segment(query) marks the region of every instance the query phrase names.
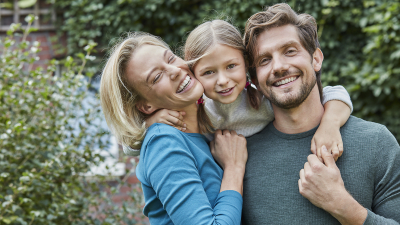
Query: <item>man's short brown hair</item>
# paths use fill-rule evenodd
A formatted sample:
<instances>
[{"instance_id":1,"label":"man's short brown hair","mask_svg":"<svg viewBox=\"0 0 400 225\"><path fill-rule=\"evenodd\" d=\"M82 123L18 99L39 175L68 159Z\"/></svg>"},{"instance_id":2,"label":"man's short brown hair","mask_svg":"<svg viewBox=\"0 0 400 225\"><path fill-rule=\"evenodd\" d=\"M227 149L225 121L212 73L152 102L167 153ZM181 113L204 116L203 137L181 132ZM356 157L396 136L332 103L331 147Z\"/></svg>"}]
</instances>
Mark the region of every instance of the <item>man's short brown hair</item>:
<instances>
[{"instance_id":1,"label":"man's short brown hair","mask_svg":"<svg viewBox=\"0 0 400 225\"><path fill-rule=\"evenodd\" d=\"M257 49L257 38L264 31L274 27L278 27L290 24L296 27L299 38L302 45L308 52L312 59L314 53L317 48L320 48L317 31L317 24L314 18L308 14L298 14L290 8L289 4L281 3L266 8L266 10L255 14L249 18L246 24L244 38L244 44L248 53L249 67L249 72L252 79L256 79L257 78L255 70L255 58L258 54ZM316 72L316 77L321 99L322 99L322 85L320 75L321 71Z\"/></svg>"}]
</instances>

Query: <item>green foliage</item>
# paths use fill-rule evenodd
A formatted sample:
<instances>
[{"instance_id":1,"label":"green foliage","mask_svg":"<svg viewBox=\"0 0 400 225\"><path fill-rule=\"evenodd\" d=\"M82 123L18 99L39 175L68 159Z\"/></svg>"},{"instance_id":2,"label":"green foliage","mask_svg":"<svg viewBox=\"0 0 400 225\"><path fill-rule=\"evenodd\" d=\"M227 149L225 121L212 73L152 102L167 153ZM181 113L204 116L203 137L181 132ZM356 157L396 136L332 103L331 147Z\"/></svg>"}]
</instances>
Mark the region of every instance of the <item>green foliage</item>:
<instances>
[{"instance_id":1,"label":"green foliage","mask_svg":"<svg viewBox=\"0 0 400 225\"><path fill-rule=\"evenodd\" d=\"M38 59L37 54L40 50L39 42L29 43L26 39L30 30L29 26L36 18L30 15L26 19L29 25L21 36L21 24L12 24L7 36L0 39L0 155L0 224L20 224L25 225L38 224L42 225L53 224L123 224L138 224L134 217L140 208L141 199L135 185L130 195L130 201L126 201L122 206L112 202L110 192L114 195L119 194L121 185L128 186L126 179L121 180L117 179L113 183L107 182L106 177L84 175L94 166L105 160L96 149L107 149L109 134L98 125L102 114L98 102L89 102L90 108L82 104L89 96L90 81L81 72L95 44L91 42L85 49L87 53L82 59L80 67L71 56L64 61L65 71L59 75L55 75L56 67L60 62L52 60L46 69L39 67L33 70L33 65Z\"/></svg>"},{"instance_id":2,"label":"green foliage","mask_svg":"<svg viewBox=\"0 0 400 225\"><path fill-rule=\"evenodd\" d=\"M320 41L325 57L323 68L322 79L325 85L333 85L340 84L346 87L350 93L354 104L354 115L369 120L378 122L387 126L400 141L400 78L399 59L400 55L399 24L400 7L399 1L381 0L320 0L316 1L304 0L285 1L298 12L310 14L316 18L319 26ZM218 18L227 19L243 31L246 20L253 14L262 10L264 6L272 5L283 1L269 0L250 0L246 1L232 0L223 0L219 1L209 0L197 1L159 0L120 0L116 1L98 0L65 0L55 2L56 7L63 13L63 20L59 22L61 29L68 34L68 47L69 52L75 52L91 40L99 43L98 49L102 55L114 38L119 37L123 32L132 31L144 31L160 36L174 48L182 46L186 35L203 21Z\"/></svg>"}]
</instances>

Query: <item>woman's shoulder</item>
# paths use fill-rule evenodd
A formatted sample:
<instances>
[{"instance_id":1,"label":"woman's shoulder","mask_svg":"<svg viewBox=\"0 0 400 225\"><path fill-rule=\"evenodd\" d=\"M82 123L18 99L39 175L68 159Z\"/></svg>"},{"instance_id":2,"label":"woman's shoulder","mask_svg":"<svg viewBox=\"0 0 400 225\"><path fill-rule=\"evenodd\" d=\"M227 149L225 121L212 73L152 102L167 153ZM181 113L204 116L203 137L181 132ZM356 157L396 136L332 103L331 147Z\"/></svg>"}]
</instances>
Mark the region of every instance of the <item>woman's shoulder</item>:
<instances>
[{"instance_id":1,"label":"woman's shoulder","mask_svg":"<svg viewBox=\"0 0 400 225\"><path fill-rule=\"evenodd\" d=\"M172 139L175 141L179 141L183 138L182 133L182 132L172 126L160 123L155 123L148 128L145 135L146 135L143 142L142 146L142 150L144 150L143 148L147 146L151 143L154 144L154 142L163 141L165 141L165 139Z\"/></svg>"}]
</instances>

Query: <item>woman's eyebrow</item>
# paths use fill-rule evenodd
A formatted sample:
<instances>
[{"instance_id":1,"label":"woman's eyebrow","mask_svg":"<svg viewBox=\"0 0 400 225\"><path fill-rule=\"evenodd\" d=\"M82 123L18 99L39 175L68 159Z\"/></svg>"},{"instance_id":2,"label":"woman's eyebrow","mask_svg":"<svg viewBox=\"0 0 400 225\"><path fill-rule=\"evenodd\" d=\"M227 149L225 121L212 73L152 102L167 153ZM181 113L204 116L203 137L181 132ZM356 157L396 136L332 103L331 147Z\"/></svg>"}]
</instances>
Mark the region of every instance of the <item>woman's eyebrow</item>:
<instances>
[{"instance_id":1,"label":"woman's eyebrow","mask_svg":"<svg viewBox=\"0 0 400 225\"><path fill-rule=\"evenodd\" d=\"M146 79L146 83L148 83L149 80L151 75L157 68L158 67L153 67L153 68L148 74ZM168 50L167 48L164 52L163 57L164 60L166 56L166 55L168 51Z\"/></svg>"}]
</instances>

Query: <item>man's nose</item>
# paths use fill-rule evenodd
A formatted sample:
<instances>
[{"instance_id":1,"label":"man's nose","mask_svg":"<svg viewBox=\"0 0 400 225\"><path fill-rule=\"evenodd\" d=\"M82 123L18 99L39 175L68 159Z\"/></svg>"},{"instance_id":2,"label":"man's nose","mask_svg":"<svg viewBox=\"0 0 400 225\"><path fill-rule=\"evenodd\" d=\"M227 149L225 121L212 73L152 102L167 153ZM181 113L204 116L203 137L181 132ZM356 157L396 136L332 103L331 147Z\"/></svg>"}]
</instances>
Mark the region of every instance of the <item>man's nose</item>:
<instances>
[{"instance_id":1,"label":"man's nose","mask_svg":"<svg viewBox=\"0 0 400 225\"><path fill-rule=\"evenodd\" d=\"M280 74L288 70L290 68L283 57L274 57L272 61L272 69L271 74Z\"/></svg>"},{"instance_id":2,"label":"man's nose","mask_svg":"<svg viewBox=\"0 0 400 225\"><path fill-rule=\"evenodd\" d=\"M225 73L222 72L218 73L217 84L217 85L222 86L226 85L229 81L229 79Z\"/></svg>"}]
</instances>

